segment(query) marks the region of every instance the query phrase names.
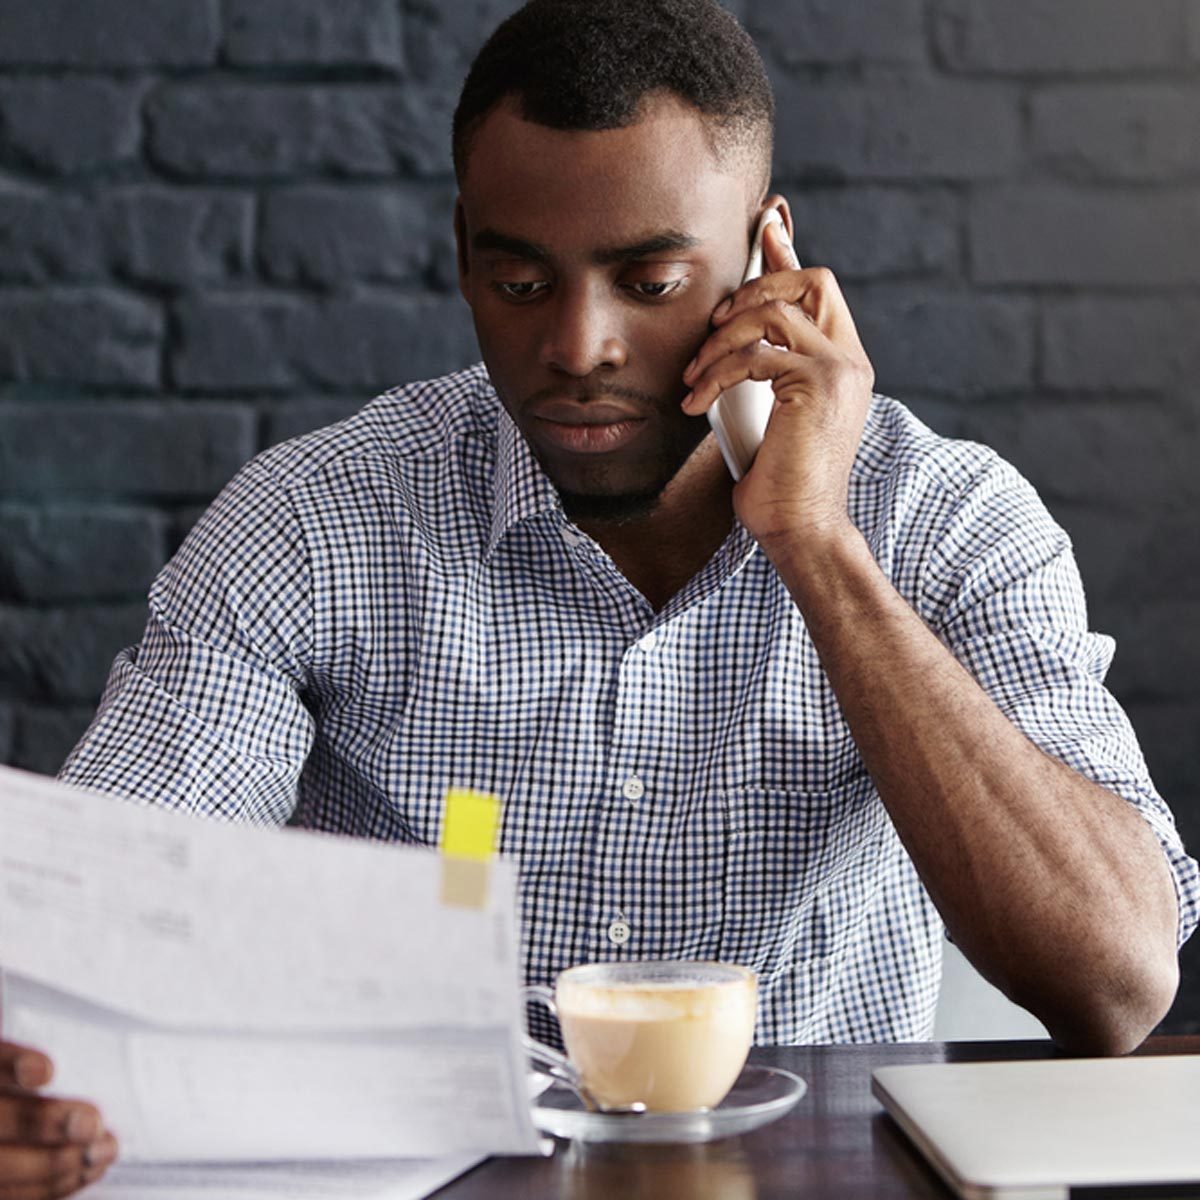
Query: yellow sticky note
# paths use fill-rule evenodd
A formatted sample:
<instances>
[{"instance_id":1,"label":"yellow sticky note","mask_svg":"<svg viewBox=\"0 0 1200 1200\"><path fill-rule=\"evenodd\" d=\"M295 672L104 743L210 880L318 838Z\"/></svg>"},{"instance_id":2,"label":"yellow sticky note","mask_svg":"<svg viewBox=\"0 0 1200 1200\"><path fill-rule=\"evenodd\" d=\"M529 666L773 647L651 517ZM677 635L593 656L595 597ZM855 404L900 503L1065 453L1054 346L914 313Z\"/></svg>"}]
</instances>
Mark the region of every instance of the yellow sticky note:
<instances>
[{"instance_id":1,"label":"yellow sticky note","mask_svg":"<svg viewBox=\"0 0 1200 1200\"><path fill-rule=\"evenodd\" d=\"M457 907L481 909L486 906L488 894L489 862L494 857L500 820L500 802L490 794L461 789L450 789L446 795L441 836L442 864L441 893L442 903Z\"/></svg>"},{"instance_id":2,"label":"yellow sticky note","mask_svg":"<svg viewBox=\"0 0 1200 1200\"><path fill-rule=\"evenodd\" d=\"M488 888L490 869L487 863L444 856L442 862L440 897L442 905L461 908L484 909L488 899Z\"/></svg>"},{"instance_id":3,"label":"yellow sticky note","mask_svg":"<svg viewBox=\"0 0 1200 1200\"><path fill-rule=\"evenodd\" d=\"M446 794L441 839L441 850L447 856L479 862L485 862L494 857L500 821L500 804L497 798L487 793L461 789L451 789Z\"/></svg>"}]
</instances>

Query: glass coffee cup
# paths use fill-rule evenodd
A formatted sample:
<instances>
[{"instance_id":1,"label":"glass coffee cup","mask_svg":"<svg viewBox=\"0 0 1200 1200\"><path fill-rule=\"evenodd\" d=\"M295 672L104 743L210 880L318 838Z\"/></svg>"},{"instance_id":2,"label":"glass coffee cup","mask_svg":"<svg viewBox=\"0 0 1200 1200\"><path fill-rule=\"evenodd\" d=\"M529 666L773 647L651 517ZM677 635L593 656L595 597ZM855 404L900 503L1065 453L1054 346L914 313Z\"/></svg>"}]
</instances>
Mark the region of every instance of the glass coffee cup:
<instances>
[{"instance_id":1,"label":"glass coffee cup","mask_svg":"<svg viewBox=\"0 0 1200 1200\"><path fill-rule=\"evenodd\" d=\"M524 989L525 999L544 1002L560 1022L567 1056L529 1038L525 1039L531 1059L580 1093L588 1106L605 1111L648 1112L696 1111L716 1107L735 1083L746 1061L753 1038L757 1006L757 977L749 969L728 963L692 961L645 961L589 964L568 969L557 977L554 989L534 985Z\"/></svg>"}]
</instances>

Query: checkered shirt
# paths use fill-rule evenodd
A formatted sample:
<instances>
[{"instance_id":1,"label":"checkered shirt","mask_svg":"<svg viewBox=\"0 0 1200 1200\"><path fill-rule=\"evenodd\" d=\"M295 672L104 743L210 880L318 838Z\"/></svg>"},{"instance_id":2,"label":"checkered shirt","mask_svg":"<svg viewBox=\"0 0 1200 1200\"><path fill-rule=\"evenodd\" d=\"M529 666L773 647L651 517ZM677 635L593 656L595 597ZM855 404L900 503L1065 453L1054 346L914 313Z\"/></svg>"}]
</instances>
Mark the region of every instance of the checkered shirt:
<instances>
[{"instance_id":1,"label":"checkered shirt","mask_svg":"<svg viewBox=\"0 0 1200 1200\"><path fill-rule=\"evenodd\" d=\"M657 614L592 540L571 524L480 367L387 392L348 421L265 451L229 484L154 584L143 642L117 656L97 717L62 771L68 781L229 819L275 822L428 846L437 844L446 789L472 786L504 798L501 850L519 864L525 976L534 983L582 961L652 958L718 959L747 964L761 976L760 1043L912 1040L930 1036L944 929L868 776L799 613L769 562L739 525L696 577ZM849 511L888 579L1032 741L1136 806L1159 838L1177 880L1183 938L1197 921L1200 881L1149 776L1128 721L1101 683L1114 647L1086 628L1083 595L1068 541L1016 471L982 446L938 438L895 401L876 397L852 474Z\"/></svg>"}]
</instances>

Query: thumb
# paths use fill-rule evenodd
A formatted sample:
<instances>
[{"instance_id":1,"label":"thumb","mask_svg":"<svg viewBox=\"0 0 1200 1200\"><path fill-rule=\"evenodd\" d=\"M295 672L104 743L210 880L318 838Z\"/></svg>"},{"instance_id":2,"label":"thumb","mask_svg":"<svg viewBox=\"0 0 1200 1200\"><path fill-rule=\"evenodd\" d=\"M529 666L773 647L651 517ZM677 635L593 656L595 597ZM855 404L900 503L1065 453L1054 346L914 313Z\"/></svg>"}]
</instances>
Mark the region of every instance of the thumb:
<instances>
[{"instance_id":1,"label":"thumb","mask_svg":"<svg viewBox=\"0 0 1200 1200\"><path fill-rule=\"evenodd\" d=\"M771 223L764 232L763 240L764 260L769 270L779 270L798 269L799 261L790 238L784 225L781 221Z\"/></svg>"}]
</instances>

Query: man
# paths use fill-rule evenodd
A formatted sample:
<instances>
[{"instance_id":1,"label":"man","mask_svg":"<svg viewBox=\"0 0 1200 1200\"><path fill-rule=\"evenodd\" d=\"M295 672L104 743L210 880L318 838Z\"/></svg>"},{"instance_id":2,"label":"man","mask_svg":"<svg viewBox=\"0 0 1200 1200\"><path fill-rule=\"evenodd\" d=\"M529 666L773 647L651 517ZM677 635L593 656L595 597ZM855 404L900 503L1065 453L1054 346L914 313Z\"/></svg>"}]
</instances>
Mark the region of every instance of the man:
<instances>
[{"instance_id":1,"label":"man","mask_svg":"<svg viewBox=\"0 0 1200 1200\"><path fill-rule=\"evenodd\" d=\"M753 966L762 978L759 1041L908 1039L929 1035L944 925L975 964L1073 1051L1117 1054L1136 1046L1167 1010L1176 988L1176 947L1195 925L1200 886L1121 712L1100 684L1112 647L1088 632L1068 542L1018 475L984 448L938 439L895 402L872 395L873 372L833 275L796 266L787 200L767 193L773 116L769 86L753 45L720 8L693 0L535 0L494 34L469 75L454 123L460 280L487 366L390 392L348 422L264 453L232 482L155 585L143 643L118 657L97 719L63 770L67 780L198 811L434 845L447 786L484 787L506 800L501 849L519 863L528 980L544 982L575 961L628 957L724 958ZM772 382L777 402L753 469L734 487L703 415L721 391L748 377ZM768 235L764 278L740 288L751 232L766 205L780 208L788 236ZM42 1125L26 1095L4 1101L31 1143ZM29 1053L27 1084L43 1079L47 1064ZM0 1169L16 1179L14 1150L0 1148Z\"/></svg>"}]
</instances>

